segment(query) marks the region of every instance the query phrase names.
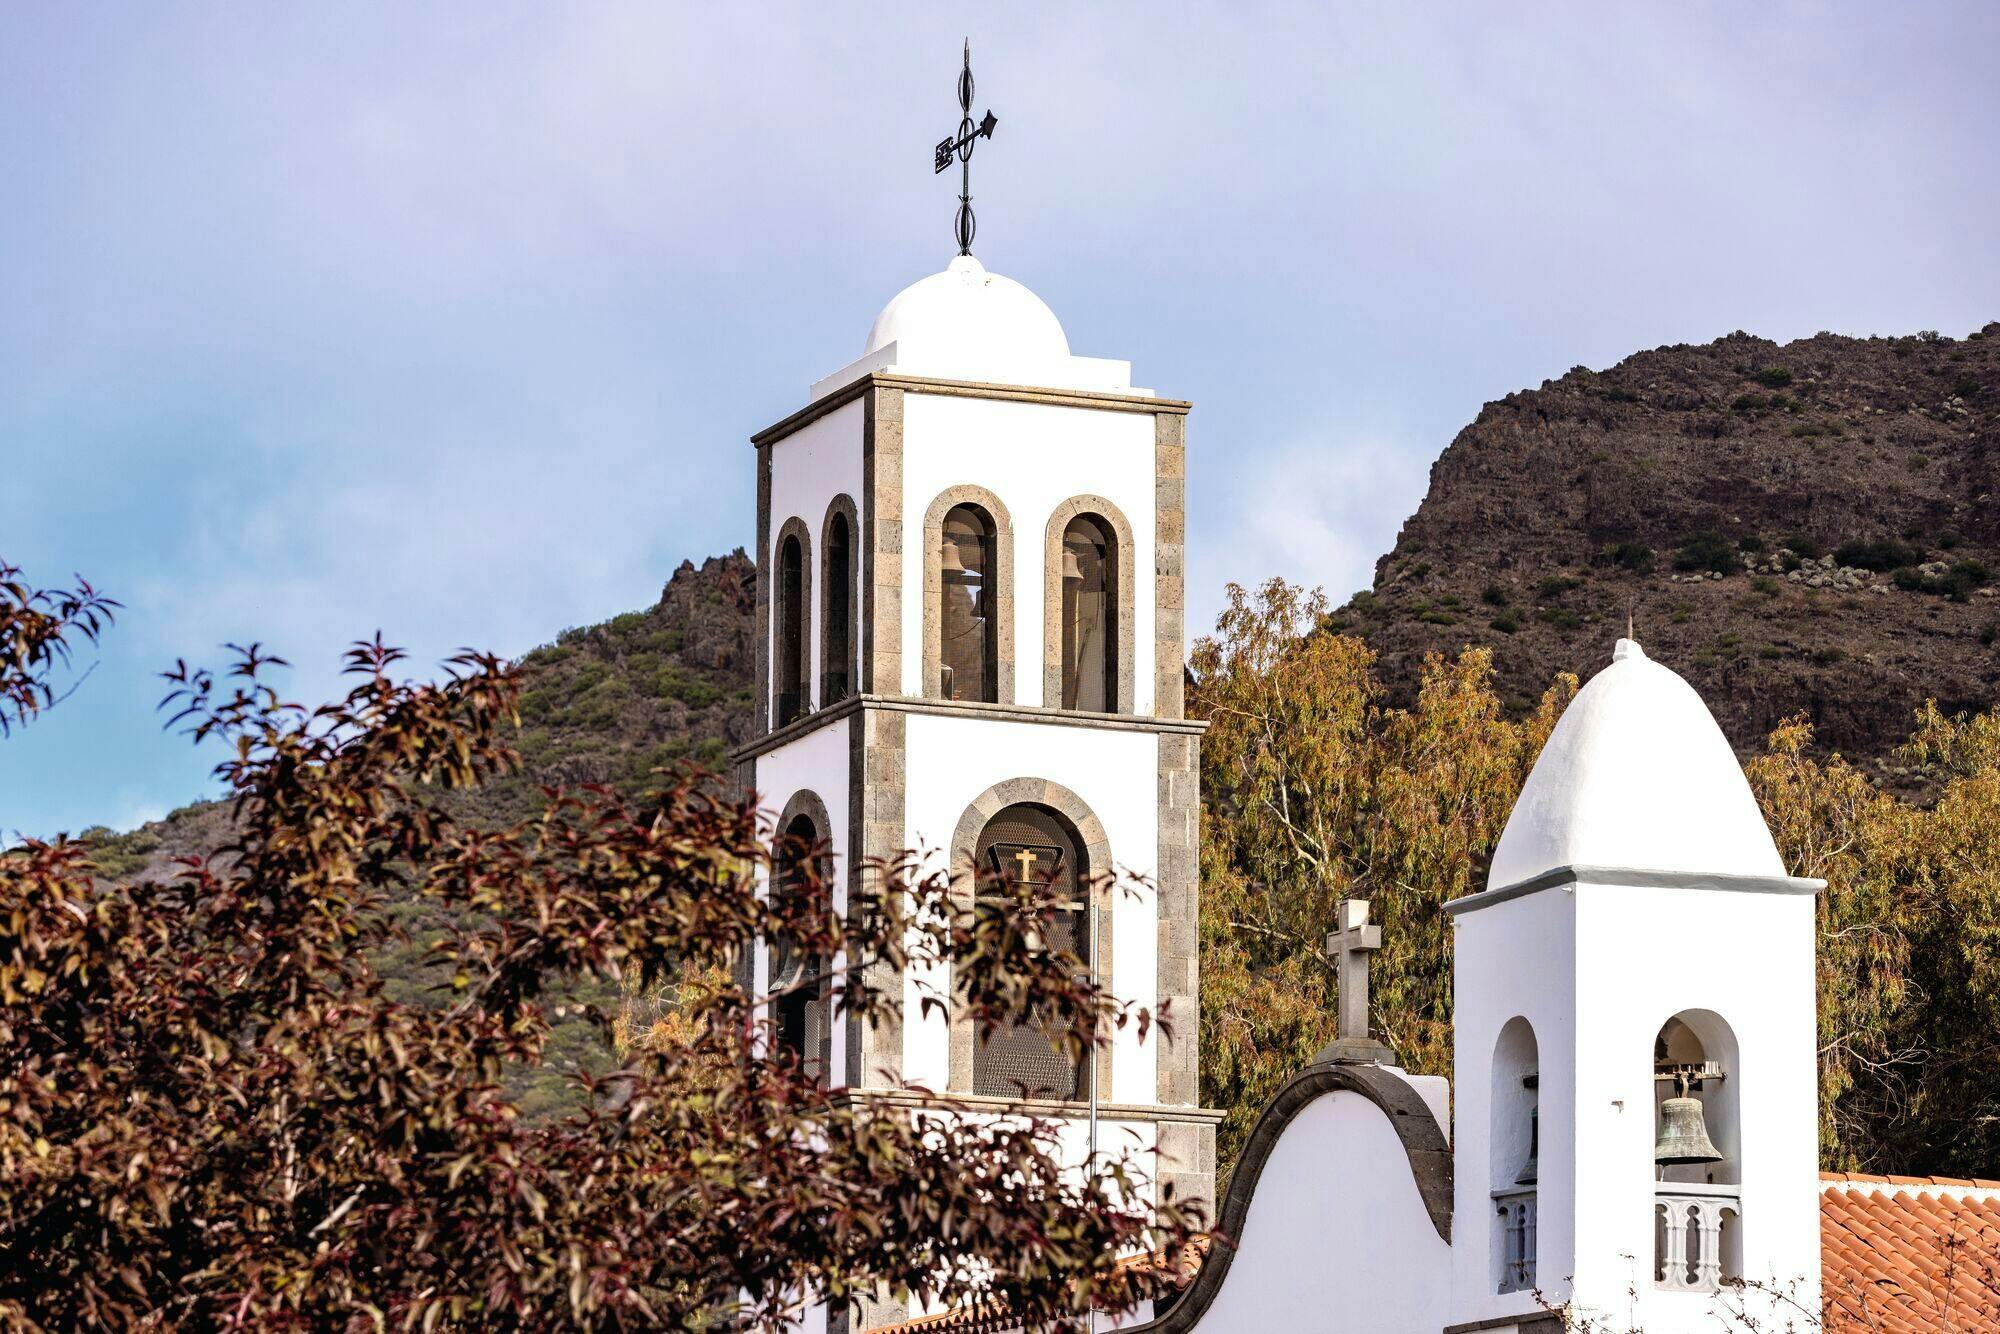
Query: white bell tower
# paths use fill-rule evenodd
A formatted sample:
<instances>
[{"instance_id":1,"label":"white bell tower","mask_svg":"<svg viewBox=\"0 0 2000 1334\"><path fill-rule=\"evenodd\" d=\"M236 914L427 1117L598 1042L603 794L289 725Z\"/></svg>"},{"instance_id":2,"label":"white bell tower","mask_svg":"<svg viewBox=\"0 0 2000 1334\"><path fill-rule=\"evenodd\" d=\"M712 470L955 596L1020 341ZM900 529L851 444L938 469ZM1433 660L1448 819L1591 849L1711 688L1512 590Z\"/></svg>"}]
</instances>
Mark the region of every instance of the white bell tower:
<instances>
[{"instance_id":1,"label":"white bell tower","mask_svg":"<svg viewBox=\"0 0 2000 1334\"><path fill-rule=\"evenodd\" d=\"M1729 1313L1749 1312L1763 1329L1819 1313L1814 897L1825 883L1788 876L1733 751L1694 690L1628 638L1568 707L1537 762L1498 845L1487 889L1447 906L1455 921L1455 1184L1452 1329L1529 1329L1553 1305L1596 1328L1673 1331L1738 1327Z\"/></svg>"},{"instance_id":2,"label":"white bell tower","mask_svg":"<svg viewBox=\"0 0 2000 1334\"><path fill-rule=\"evenodd\" d=\"M781 1034L837 1084L896 1108L933 1090L984 1111L1024 1107L1070 1121L1081 1161L1095 1104L1101 1143L1158 1146L1161 1179L1182 1199L1213 1197L1215 1115L1198 1107L1197 833L1199 725L1182 714L1185 404L1131 386L1129 363L1073 356L1054 313L1028 289L964 255L897 295L874 321L861 358L814 385L803 408L757 435L758 735L736 755L782 828L829 842L837 881L854 886L866 860L922 849L972 893L972 869L1055 876L1076 894L1067 929L1085 954L1096 915L1096 971L1116 996L1169 1013L1172 1040L1123 1034L1086 1069L1066 1068L1037 1033L1001 1034L981 1045L966 1015L924 1016L917 1002L923 984L949 996L948 977L904 977L900 1025L833 1027L818 1003L782 1016ZM1144 894L1089 893L1093 880L1115 870L1145 877ZM862 1328L910 1314L864 1309Z\"/></svg>"}]
</instances>

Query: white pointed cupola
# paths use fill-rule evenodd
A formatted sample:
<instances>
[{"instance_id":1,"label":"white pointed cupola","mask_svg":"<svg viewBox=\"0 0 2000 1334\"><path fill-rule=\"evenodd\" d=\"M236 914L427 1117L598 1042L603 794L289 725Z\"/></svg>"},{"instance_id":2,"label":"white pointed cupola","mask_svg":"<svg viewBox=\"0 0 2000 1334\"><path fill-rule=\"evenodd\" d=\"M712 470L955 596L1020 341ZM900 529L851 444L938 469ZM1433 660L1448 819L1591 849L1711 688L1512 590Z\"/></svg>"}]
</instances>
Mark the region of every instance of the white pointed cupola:
<instances>
[{"instance_id":1,"label":"white pointed cupola","mask_svg":"<svg viewBox=\"0 0 2000 1334\"><path fill-rule=\"evenodd\" d=\"M1496 849L1486 889L1446 905L1455 925L1454 1043L1456 1157L1453 1304L1463 1327L1501 1328L1553 1301L1593 1327L1610 1317L1650 1331L1710 1328L1733 1311L1817 1310L1819 1263L1816 1144L1815 895L1824 883L1789 876L1740 764L1708 709L1687 682L1626 638L1565 710L1530 774Z\"/></svg>"},{"instance_id":2,"label":"white pointed cupola","mask_svg":"<svg viewBox=\"0 0 2000 1334\"><path fill-rule=\"evenodd\" d=\"M1648 658L1636 640L1620 639L1610 666L1593 677L1565 710L1530 774L1495 852L1488 881L1490 889L1513 886L1567 866L1750 876L1784 876L1784 866L1734 752L1699 695L1678 674Z\"/></svg>"}]
</instances>

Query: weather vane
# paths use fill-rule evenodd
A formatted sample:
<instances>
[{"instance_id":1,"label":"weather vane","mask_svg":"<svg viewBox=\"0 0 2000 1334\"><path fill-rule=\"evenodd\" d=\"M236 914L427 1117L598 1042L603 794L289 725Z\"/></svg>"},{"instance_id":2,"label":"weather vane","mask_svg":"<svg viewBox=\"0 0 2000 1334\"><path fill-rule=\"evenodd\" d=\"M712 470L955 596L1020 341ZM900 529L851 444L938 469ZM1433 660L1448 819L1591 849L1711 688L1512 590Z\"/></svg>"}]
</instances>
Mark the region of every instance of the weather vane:
<instances>
[{"instance_id":1,"label":"weather vane","mask_svg":"<svg viewBox=\"0 0 2000 1334\"><path fill-rule=\"evenodd\" d=\"M974 80L970 67L969 38L965 45L964 65L958 81L958 92L962 115L955 137L948 137L938 143L934 153L934 174L940 174L949 167L955 157L961 165L961 191L955 224L955 230L960 255L969 255L976 228L969 190L969 162L977 139L983 136L990 140L998 120L989 109L976 125L970 115L974 91Z\"/></svg>"}]
</instances>

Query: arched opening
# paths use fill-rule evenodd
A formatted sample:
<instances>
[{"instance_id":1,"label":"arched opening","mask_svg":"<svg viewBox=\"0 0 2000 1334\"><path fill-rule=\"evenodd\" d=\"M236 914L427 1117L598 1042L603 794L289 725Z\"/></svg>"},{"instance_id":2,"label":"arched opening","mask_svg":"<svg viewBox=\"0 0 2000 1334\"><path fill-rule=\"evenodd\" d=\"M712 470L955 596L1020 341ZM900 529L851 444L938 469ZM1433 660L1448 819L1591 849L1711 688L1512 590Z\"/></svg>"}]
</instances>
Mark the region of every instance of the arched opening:
<instances>
[{"instance_id":1,"label":"arched opening","mask_svg":"<svg viewBox=\"0 0 2000 1334\"><path fill-rule=\"evenodd\" d=\"M836 508L828 518L823 543L824 587L821 706L826 707L850 694L853 652L851 638L853 595L852 532L848 514Z\"/></svg>"},{"instance_id":2,"label":"arched opening","mask_svg":"<svg viewBox=\"0 0 2000 1334\"><path fill-rule=\"evenodd\" d=\"M769 942L768 990L773 1043L780 1052L788 1052L803 1066L822 1076L823 1047L827 1036L824 980L817 960L805 953L795 939L781 933ZM772 866L773 901L789 900L793 905L812 888L823 891L830 869L823 851L823 836L812 816L802 812L786 821L780 831Z\"/></svg>"},{"instance_id":3,"label":"arched opening","mask_svg":"<svg viewBox=\"0 0 2000 1334\"><path fill-rule=\"evenodd\" d=\"M996 539L994 521L980 505L960 504L947 511L941 528L939 586L933 591L939 611L940 693L947 699L999 702L998 627L995 612Z\"/></svg>"},{"instance_id":4,"label":"arched opening","mask_svg":"<svg viewBox=\"0 0 2000 1334\"><path fill-rule=\"evenodd\" d=\"M1063 534L1061 597L1061 708L1109 713L1117 709L1118 643L1118 618L1124 611L1118 606L1117 545L1108 526L1097 515L1081 514L1070 520Z\"/></svg>"},{"instance_id":5,"label":"arched opening","mask_svg":"<svg viewBox=\"0 0 2000 1334\"><path fill-rule=\"evenodd\" d=\"M1655 1179L1656 1282L1663 1288L1715 1292L1721 1283L1741 1278L1740 1199L1741 1166L1738 1045L1731 1026L1713 1011L1688 1009L1667 1020L1656 1037L1653 1049L1655 1138L1651 1165Z\"/></svg>"},{"instance_id":6,"label":"arched opening","mask_svg":"<svg viewBox=\"0 0 2000 1334\"><path fill-rule=\"evenodd\" d=\"M1051 909L1042 948L1072 954L1086 971L1091 968L1090 873L1079 836L1067 819L1046 806L1024 802L1001 809L982 829L973 854L977 878L975 905L1028 891ZM1076 1100L1084 1090L1085 1066L1051 1044L1051 1030L1039 1022L1003 1025L973 1047L972 1089L978 1094Z\"/></svg>"},{"instance_id":7,"label":"arched opening","mask_svg":"<svg viewBox=\"0 0 2000 1334\"><path fill-rule=\"evenodd\" d=\"M1502 1028L1492 1060L1489 1102L1489 1179L1495 1211L1492 1251L1496 1292L1532 1291L1536 1283L1537 1205L1539 1142L1539 1081L1538 1044L1531 1024L1517 1015Z\"/></svg>"},{"instance_id":8,"label":"arched opening","mask_svg":"<svg viewBox=\"0 0 2000 1334\"><path fill-rule=\"evenodd\" d=\"M805 600L805 545L799 536L788 532L779 541L775 598L775 641L776 663L773 725L781 727L801 716L806 710L807 654L809 644Z\"/></svg>"}]
</instances>

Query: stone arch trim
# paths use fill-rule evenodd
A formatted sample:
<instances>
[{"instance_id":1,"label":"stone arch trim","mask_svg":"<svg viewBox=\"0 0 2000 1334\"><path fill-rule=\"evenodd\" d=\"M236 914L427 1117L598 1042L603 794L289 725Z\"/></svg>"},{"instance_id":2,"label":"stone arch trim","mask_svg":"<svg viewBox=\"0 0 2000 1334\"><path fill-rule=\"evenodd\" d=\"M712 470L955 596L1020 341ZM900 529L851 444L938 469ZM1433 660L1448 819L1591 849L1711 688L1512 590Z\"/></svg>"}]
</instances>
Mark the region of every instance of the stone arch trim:
<instances>
[{"instance_id":1,"label":"stone arch trim","mask_svg":"<svg viewBox=\"0 0 2000 1334\"><path fill-rule=\"evenodd\" d=\"M970 908L975 885L975 853L980 834L995 816L1010 806L1026 803L1041 805L1057 813L1077 832L1100 925L1098 971L1101 985L1110 991L1116 984L1115 959L1112 946L1111 916L1116 898L1116 886L1109 875L1113 865L1109 841L1100 819L1075 792L1050 780L1023 777L1002 781L987 789L968 806L955 827L949 851L953 900L961 908ZM972 1090L975 1041L974 1025L961 1006L953 1005L949 1022L949 1091L956 1093ZM1108 1099L1112 1076L1110 1048L1101 1046L1093 1056L1093 1074L1102 1099Z\"/></svg>"},{"instance_id":2,"label":"stone arch trim","mask_svg":"<svg viewBox=\"0 0 2000 1334\"><path fill-rule=\"evenodd\" d=\"M1069 522L1085 514L1101 519L1111 531L1115 546L1114 559L1117 656L1112 713L1129 714L1135 713L1135 586L1133 529L1122 511L1107 498L1097 495L1078 495L1063 502L1052 512L1046 528L1044 545L1043 706L1060 708L1062 663L1061 640L1062 587L1061 582L1063 540Z\"/></svg>"},{"instance_id":3,"label":"stone arch trim","mask_svg":"<svg viewBox=\"0 0 2000 1334\"><path fill-rule=\"evenodd\" d=\"M819 841L829 844L828 861L831 861L830 844L834 829L823 799L814 790L802 788L793 794L779 814L773 834L773 848L793 820L802 815L813 822ZM816 1027L811 1033L811 1059L817 1063L822 1083L830 1077L832 1049L832 1018L830 981L822 978L815 997L821 1012Z\"/></svg>"},{"instance_id":4,"label":"stone arch trim","mask_svg":"<svg viewBox=\"0 0 2000 1334\"><path fill-rule=\"evenodd\" d=\"M837 515L845 518L848 530L848 572L846 695L858 693L860 676L860 603L861 531L857 506L850 496L842 493L832 497L822 521L820 548L820 597L823 603L816 608L818 657L820 664L816 698L821 708L833 702L827 689L828 677L834 666L827 659L827 645L831 623L825 602L832 590L832 573L828 566L832 522Z\"/></svg>"},{"instance_id":5,"label":"stone arch trim","mask_svg":"<svg viewBox=\"0 0 2000 1334\"><path fill-rule=\"evenodd\" d=\"M771 628L765 651L771 664L767 709L774 726L778 725L777 697L781 676L778 660L783 635L782 566L779 554L787 537L800 542L801 560L800 602L803 619L801 630L804 661L800 683L800 718L814 709L815 685L813 678L815 617L813 594L813 542L810 530L801 518L792 516L785 519L773 538L769 555L771 574Z\"/></svg>"},{"instance_id":6,"label":"stone arch trim","mask_svg":"<svg viewBox=\"0 0 2000 1334\"><path fill-rule=\"evenodd\" d=\"M1169 1311L1151 1321L1130 1328L1127 1334L1185 1334L1196 1327L1219 1293L1234 1258L1233 1238L1241 1238L1259 1178L1281 1136L1307 1105L1330 1093L1353 1092L1375 1104L1389 1120L1404 1148L1421 1200L1440 1239L1450 1245L1453 1201L1453 1167L1451 1150L1430 1108L1402 1077L1373 1064L1319 1063L1290 1078L1267 1106L1244 1145L1215 1223L1219 1235L1195 1279Z\"/></svg>"},{"instance_id":7,"label":"stone arch trim","mask_svg":"<svg viewBox=\"0 0 2000 1334\"><path fill-rule=\"evenodd\" d=\"M947 487L931 503L926 512L923 531L924 557L922 668L922 695L931 698L941 697L941 653L942 609L938 596L942 570L942 525L949 510L960 505L974 505L984 510L993 522L995 533L994 607L998 704L1015 703L1014 608L1014 536L1010 513L996 495L984 488L968 483Z\"/></svg>"}]
</instances>

